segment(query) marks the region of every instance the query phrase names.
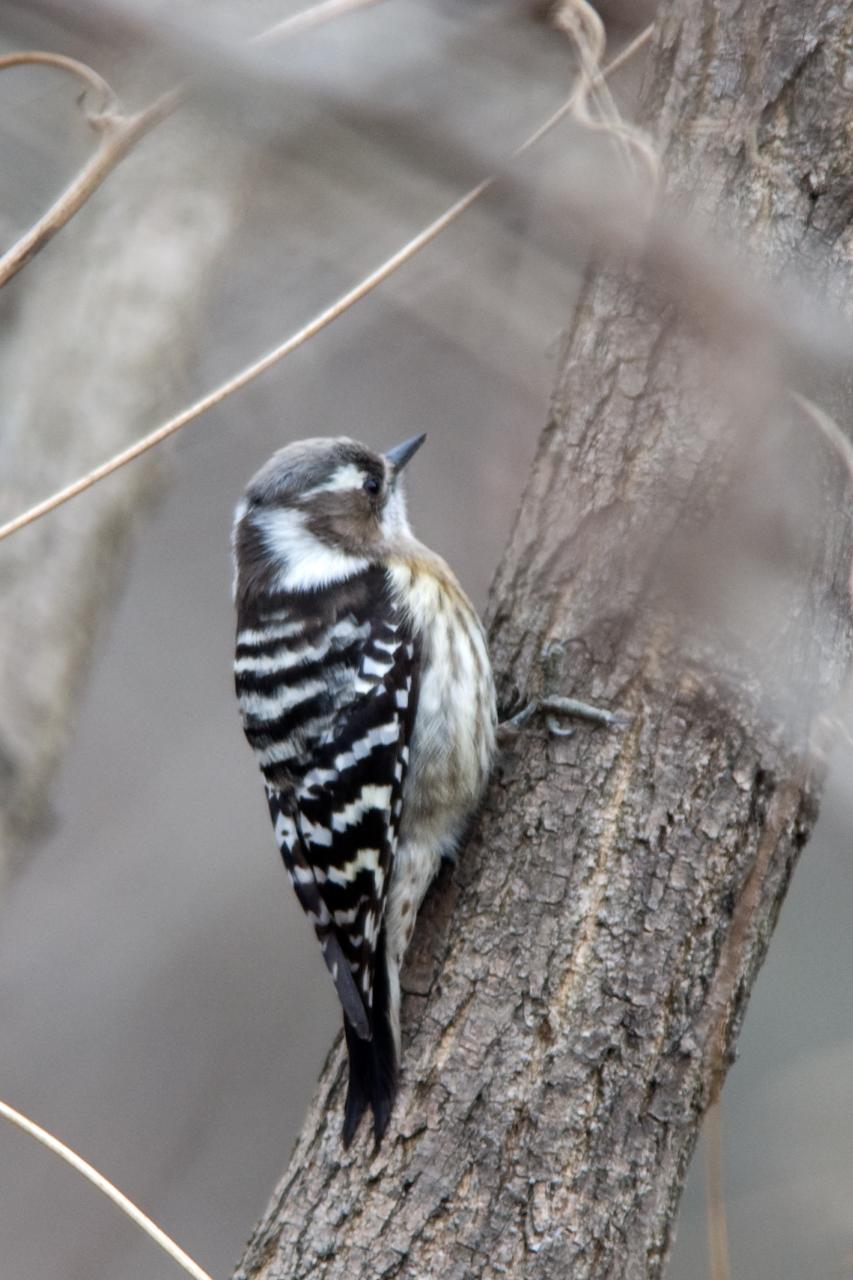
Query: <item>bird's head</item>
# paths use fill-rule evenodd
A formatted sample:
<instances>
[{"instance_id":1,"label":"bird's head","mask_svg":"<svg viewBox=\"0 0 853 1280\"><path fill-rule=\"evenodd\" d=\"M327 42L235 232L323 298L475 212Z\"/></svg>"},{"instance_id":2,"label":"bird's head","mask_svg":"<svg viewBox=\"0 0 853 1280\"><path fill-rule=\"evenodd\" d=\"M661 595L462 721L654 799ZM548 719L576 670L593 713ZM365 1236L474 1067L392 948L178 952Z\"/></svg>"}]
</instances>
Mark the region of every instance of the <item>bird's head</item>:
<instances>
[{"instance_id":1,"label":"bird's head","mask_svg":"<svg viewBox=\"0 0 853 1280\"><path fill-rule=\"evenodd\" d=\"M235 513L233 544L235 568L235 593L308 590L341 580L382 559L392 548L411 537L400 473L426 438L420 434L381 455L350 438L316 438L292 443L275 453L253 477Z\"/></svg>"}]
</instances>

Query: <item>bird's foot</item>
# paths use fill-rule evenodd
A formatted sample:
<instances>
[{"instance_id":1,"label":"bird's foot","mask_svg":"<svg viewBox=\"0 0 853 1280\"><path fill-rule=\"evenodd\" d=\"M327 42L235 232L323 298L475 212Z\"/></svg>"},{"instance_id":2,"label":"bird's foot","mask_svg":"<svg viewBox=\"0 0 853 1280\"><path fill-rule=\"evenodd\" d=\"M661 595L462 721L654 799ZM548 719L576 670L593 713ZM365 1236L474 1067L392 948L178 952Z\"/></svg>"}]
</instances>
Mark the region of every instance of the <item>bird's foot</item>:
<instances>
[{"instance_id":1,"label":"bird's foot","mask_svg":"<svg viewBox=\"0 0 853 1280\"><path fill-rule=\"evenodd\" d=\"M498 740L503 744L513 740L525 725L538 713L543 712L549 733L558 737L571 737L575 730L560 722L560 717L572 717L586 720L594 724L610 728L623 728L631 723L633 715L620 711L613 712L576 699L558 695L552 695L533 700L528 703L517 713L507 720L500 723L497 730Z\"/></svg>"}]
</instances>

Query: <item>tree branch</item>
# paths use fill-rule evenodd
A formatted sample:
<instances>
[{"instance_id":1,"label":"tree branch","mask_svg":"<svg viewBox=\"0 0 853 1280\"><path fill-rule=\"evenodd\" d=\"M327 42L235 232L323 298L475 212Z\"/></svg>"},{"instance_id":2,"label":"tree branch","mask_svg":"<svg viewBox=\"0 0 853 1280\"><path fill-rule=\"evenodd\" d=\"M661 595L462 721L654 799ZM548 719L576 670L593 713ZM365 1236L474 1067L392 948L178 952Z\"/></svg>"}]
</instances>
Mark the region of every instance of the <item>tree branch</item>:
<instances>
[{"instance_id":1,"label":"tree branch","mask_svg":"<svg viewBox=\"0 0 853 1280\"><path fill-rule=\"evenodd\" d=\"M16 275L80 209L137 141L173 111L182 99L182 93L177 90L164 94L139 113L127 116L116 110L116 96L105 80L85 64L61 55L40 51L21 51L0 58L0 70L23 65L46 65L70 72L101 96L101 106L97 113L88 115L89 125L101 135L97 150L53 204L0 259L0 289Z\"/></svg>"},{"instance_id":2,"label":"tree branch","mask_svg":"<svg viewBox=\"0 0 853 1280\"><path fill-rule=\"evenodd\" d=\"M108 1198L139 1227L180 1267L195 1280L212 1280L209 1274L205 1271L170 1237L108 1179L75 1151L39 1125L3 1101L0 1101L0 1115L15 1126L35 1139L85 1178Z\"/></svg>"},{"instance_id":3,"label":"tree branch","mask_svg":"<svg viewBox=\"0 0 853 1280\"><path fill-rule=\"evenodd\" d=\"M78 79L84 85L84 96L87 89L93 91L100 98L99 111L103 112L113 107L116 101L116 95L106 80L85 63L65 55L49 51L16 51L8 54L0 56L0 71L23 65L42 65L63 70Z\"/></svg>"},{"instance_id":4,"label":"tree branch","mask_svg":"<svg viewBox=\"0 0 853 1280\"><path fill-rule=\"evenodd\" d=\"M188 97L189 85L179 86L163 94L138 113L126 115L118 111L115 92L100 75L85 64L67 56L45 51L19 51L0 57L0 70L26 65L42 65L64 70L82 81L86 87L98 93L101 99L100 111L88 116L89 125L101 135L98 149L54 203L0 259L0 289L17 274L79 210L142 137L171 114ZM379 0L322 0L317 4L299 12L259 33L249 43L265 44L291 37L347 14L375 4Z\"/></svg>"}]
</instances>

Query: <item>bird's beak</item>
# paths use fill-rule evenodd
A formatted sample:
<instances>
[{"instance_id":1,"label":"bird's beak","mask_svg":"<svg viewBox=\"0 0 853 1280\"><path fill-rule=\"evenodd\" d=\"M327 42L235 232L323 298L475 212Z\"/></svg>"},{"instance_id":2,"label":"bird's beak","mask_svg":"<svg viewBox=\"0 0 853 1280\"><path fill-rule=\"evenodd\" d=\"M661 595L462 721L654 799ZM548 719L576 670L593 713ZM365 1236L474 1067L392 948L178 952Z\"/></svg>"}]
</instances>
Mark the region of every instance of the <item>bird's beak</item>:
<instances>
[{"instance_id":1,"label":"bird's beak","mask_svg":"<svg viewBox=\"0 0 853 1280\"><path fill-rule=\"evenodd\" d=\"M426 438L426 433L413 437L394 447L386 452L385 458L395 473L399 473L407 464L424 442Z\"/></svg>"}]
</instances>

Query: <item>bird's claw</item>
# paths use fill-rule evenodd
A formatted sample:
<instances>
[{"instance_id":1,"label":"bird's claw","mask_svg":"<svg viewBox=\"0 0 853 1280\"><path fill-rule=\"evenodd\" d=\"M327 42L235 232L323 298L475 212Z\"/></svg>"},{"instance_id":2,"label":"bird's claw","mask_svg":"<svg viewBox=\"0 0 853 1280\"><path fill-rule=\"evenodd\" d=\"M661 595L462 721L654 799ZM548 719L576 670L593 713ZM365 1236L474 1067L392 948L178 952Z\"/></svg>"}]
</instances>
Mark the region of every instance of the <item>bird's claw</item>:
<instances>
[{"instance_id":1,"label":"bird's claw","mask_svg":"<svg viewBox=\"0 0 853 1280\"><path fill-rule=\"evenodd\" d=\"M546 725L550 734L556 737L571 737L575 730L562 724L557 717L569 716L586 720L594 724L610 728L623 728L631 723L633 716L629 713L621 711L613 712L576 699L557 695L553 695L528 702L520 711L498 726L498 736L501 741L512 740L538 711L546 712Z\"/></svg>"}]
</instances>

